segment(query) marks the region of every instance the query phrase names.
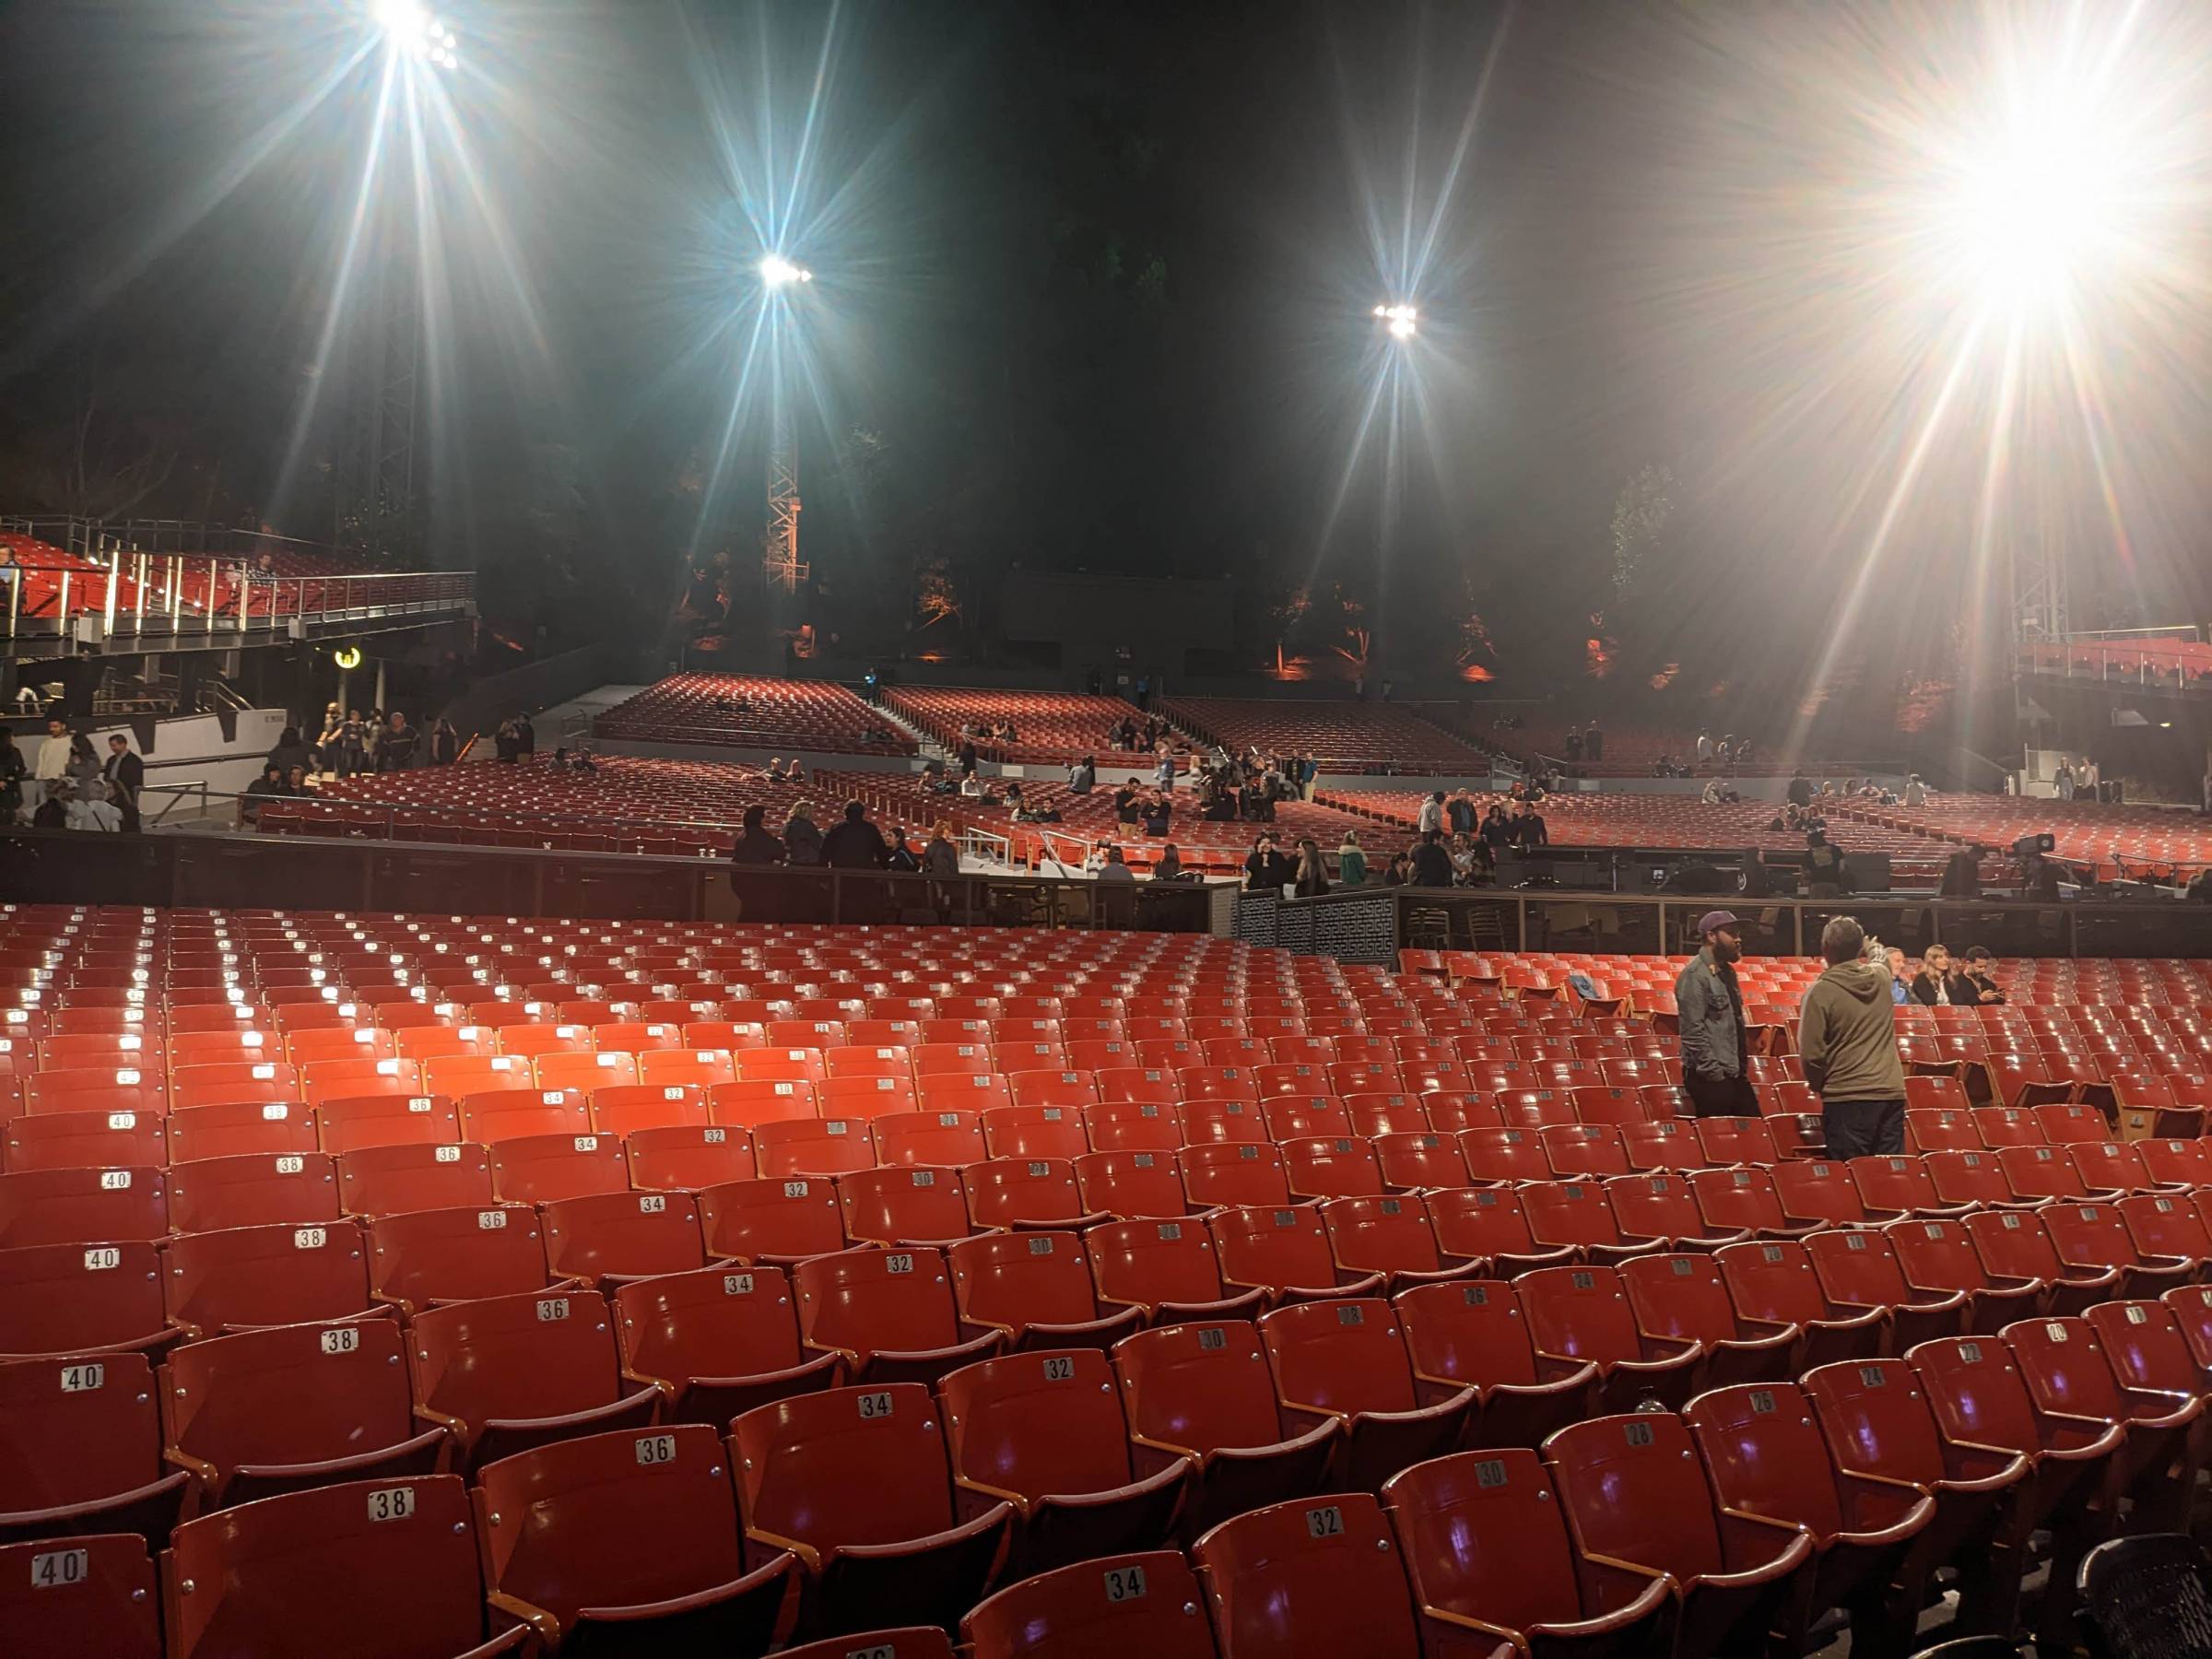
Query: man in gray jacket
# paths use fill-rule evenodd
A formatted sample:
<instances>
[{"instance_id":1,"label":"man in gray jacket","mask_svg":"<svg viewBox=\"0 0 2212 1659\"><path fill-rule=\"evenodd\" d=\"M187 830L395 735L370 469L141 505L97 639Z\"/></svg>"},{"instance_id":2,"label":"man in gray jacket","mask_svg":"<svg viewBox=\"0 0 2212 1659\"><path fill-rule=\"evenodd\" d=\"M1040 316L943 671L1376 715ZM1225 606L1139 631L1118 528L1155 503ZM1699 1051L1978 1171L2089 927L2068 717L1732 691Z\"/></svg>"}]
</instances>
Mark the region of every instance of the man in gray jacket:
<instances>
[{"instance_id":1,"label":"man in gray jacket","mask_svg":"<svg viewBox=\"0 0 2212 1659\"><path fill-rule=\"evenodd\" d=\"M1684 1086L1699 1116L1758 1116L1760 1109L1745 1070L1746 1033L1743 999L1734 964L1742 955L1739 920L1729 912L1720 911L1706 913L1697 924L1704 944L1678 978L1676 993Z\"/></svg>"},{"instance_id":2,"label":"man in gray jacket","mask_svg":"<svg viewBox=\"0 0 2212 1659\"><path fill-rule=\"evenodd\" d=\"M1855 918L1841 915L1828 921L1820 945L1829 967L1806 994L1800 1014L1799 1045L1806 1080L1821 1099L1827 1155L1837 1161L1869 1155L1900 1155L1903 1151L1904 1077L1895 1037L1891 971L1877 940L1871 944Z\"/></svg>"}]
</instances>

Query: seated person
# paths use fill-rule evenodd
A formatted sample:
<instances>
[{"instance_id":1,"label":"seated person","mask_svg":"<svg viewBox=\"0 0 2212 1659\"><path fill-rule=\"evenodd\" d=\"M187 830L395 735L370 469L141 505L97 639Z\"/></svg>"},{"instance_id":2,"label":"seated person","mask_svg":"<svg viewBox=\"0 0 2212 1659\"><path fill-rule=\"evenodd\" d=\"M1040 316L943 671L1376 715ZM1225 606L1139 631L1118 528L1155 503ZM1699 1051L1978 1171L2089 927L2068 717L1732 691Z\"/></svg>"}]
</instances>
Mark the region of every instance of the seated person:
<instances>
[{"instance_id":1,"label":"seated person","mask_svg":"<svg viewBox=\"0 0 2212 1659\"><path fill-rule=\"evenodd\" d=\"M284 769L279 764L270 763L265 767L263 774L248 786L241 805L241 817L249 825L257 824L262 805L266 799L286 797L291 794Z\"/></svg>"}]
</instances>

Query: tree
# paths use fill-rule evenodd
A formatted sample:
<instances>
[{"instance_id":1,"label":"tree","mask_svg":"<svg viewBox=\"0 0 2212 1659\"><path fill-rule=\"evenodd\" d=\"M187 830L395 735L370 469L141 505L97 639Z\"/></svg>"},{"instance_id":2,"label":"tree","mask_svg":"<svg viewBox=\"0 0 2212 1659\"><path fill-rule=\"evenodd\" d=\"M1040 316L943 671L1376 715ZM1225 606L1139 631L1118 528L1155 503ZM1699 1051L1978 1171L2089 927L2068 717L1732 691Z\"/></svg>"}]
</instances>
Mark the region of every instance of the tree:
<instances>
[{"instance_id":1,"label":"tree","mask_svg":"<svg viewBox=\"0 0 2212 1659\"><path fill-rule=\"evenodd\" d=\"M1676 481L1669 466L1648 463L1624 483L1617 498L1612 518L1613 582L1617 601L1625 604L1647 578L1666 543L1666 530L1673 512Z\"/></svg>"}]
</instances>

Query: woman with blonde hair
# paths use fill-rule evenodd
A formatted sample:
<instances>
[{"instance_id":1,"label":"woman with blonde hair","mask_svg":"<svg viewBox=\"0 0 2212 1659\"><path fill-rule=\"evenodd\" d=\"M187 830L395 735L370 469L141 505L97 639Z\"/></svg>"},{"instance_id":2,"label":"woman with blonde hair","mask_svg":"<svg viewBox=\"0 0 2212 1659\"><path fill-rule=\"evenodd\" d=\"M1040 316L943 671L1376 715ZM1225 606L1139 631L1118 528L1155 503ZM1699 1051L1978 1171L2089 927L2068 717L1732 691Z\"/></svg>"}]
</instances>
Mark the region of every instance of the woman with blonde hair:
<instances>
[{"instance_id":1,"label":"woman with blonde hair","mask_svg":"<svg viewBox=\"0 0 2212 1659\"><path fill-rule=\"evenodd\" d=\"M952 838L952 827L948 821L940 820L935 827L922 856L922 871L926 875L938 877L955 877L960 874L959 851Z\"/></svg>"}]
</instances>

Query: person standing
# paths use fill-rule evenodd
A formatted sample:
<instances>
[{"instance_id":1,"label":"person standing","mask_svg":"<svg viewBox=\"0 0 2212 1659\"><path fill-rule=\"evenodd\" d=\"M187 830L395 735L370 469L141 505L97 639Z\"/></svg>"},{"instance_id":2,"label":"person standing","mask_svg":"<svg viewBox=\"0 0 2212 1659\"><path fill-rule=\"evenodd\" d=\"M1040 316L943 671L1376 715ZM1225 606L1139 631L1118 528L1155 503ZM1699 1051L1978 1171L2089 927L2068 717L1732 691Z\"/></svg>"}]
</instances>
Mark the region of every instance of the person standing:
<instances>
[{"instance_id":1,"label":"person standing","mask_svg":"<svg viewBox=\"0 0 2212 1659\"><path fill-rule=\"evenodd\" d=\"M8 728L0 725L0 826L11 822L23 805L24 782L29 768Z\"/></svg>"},{"instance_id":2,"label":"person standing","mask_svg":"<svg viewBox=\"0 0 2212 1659\"><path fill-rule=\"evenodd\" d=\"M1441 830L1443 823L1444 792L1438 791L1424 796L1418 810L1416 829L1417 836L1425 836L1430 832Z\"/></svg>"},{"instance_id":3,"label":"person standing","mask_svg":"<svg viewBox=\"0 0 2212 1659\"><path fill-rule=\"evenodd\" d=\"M819 861L826 866L852 869L883 869L888 863L889 848L877 825L866 818L863 802L853 800L844 805L842 820L823 836Z\"/></svg>"},{"instance_id":4,"label":"person standing","mask_svg":"<svg viewBox=\"0 0 2212 1659\"><path fill-rule=\"evenodd\" d=\"M1822 933L1821 952L1829 966L1805 995L1800 1013L1799 1044L1807 1084L1821 1100L1827 1158L1841 1161L1866 1156L1902 1155L1905 1083L1896 1039L1890 986L1894 979L1877 940L1870 942L1854 917L1831 917Z\"/></svg>"},{"instance_id":5,"label":"person standing","mask_svg":"<svg viewBox=\"0 0 2212 1659\"><path fill-rule=\"evenodd\" d=\"M527 759L535 753L535 733L530 715L525 712L518 716L516 729L518 754L523 758Z\"/></svg>"},{"instance_id":6,"label":"person standing","mask_svg":"<svg viewBox=\"0 0 2212 1659\"><path fill-rule=\"evenodd\" d=\"M1587 760L1592 763L1601 763L1604 759L1604 734L1599 721L1594 717L1588 724L1584 733L1584 748Z\"/></svg>"},{"instance_id":7,"label":"person standing","mask_svg":"<svg viewBox=\"0 0 2212 1659\"><path fill-rule=\"evenodd\" d=\"M118 732L109 737L110 754L104 764L103 776L109 787L110 798L121 814L121 830L125 832L137 832L141 827L138 804L144 782L144 763L140 757L130 751L128 736Z\"/></svg>"},{"instance_id":8,"label":"person standing","mask_svg":"<svg viewBox=\"0 0 2212 1659\"><path fill-rule=\"evenodd\" d=\"M1735 965L1742 957L1741 922L1728 911L1714 911L1702 916L1696 926L1703 944L1678 978L1676 990L1679 1046L1684 1086L1699 1116L1759 1116L1761 1111L1746 1073L1746 1024L1742 994Z\"/></svg>"},{"instance_id":9,"label":"person standing","mask_svg":"<svg viewBox=\"0 0 2212 1659\"><path fill-rule=\"evenodd\" d=\"M1367 862L1355 830L1347 829L1338 850L1339 884L1348 889L1365 885L1367 875Z\"/></svg>"},{"instance_id":10,"label":"person standing","mask_svg":"<svg viewBox=\"0 0 2212 1659\"><path fill-rule=\"evenodd\" d=\"M415 729L408 725L404 712L394 711L379 746L377 764L378 772L387 772L410 769L413 765L418 736Z\"/></svg>"},{"instance_id":11,"label":"person standing","mask_svg":"<svg viewBox=\"0 0 2212 1659\"><path fill-rule=\"evenodd\" d=\"M41 742L32 769L32 776L26 787L26 808L34 813L47 794L59 794L68 770L72 747L70 727L61 717L50 717L47 723L48 735Z\"/></svg>"}]
</instances>

